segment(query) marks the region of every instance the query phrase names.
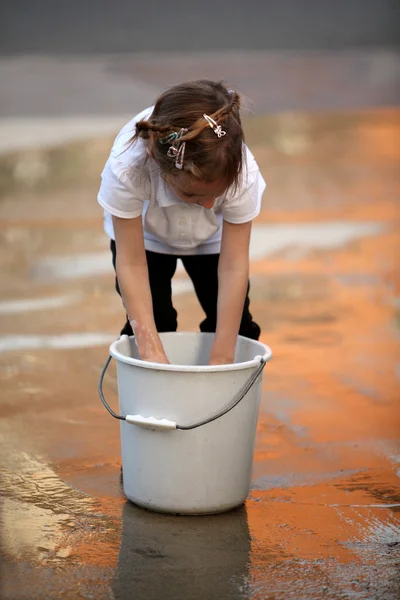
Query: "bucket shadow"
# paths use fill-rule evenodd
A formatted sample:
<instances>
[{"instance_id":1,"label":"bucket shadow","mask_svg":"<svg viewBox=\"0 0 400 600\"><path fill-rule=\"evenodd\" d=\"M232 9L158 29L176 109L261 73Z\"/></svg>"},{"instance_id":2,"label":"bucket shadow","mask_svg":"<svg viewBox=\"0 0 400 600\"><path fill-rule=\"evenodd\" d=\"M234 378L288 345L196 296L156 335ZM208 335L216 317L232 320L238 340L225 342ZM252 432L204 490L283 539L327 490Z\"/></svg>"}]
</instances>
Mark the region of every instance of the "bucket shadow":
<instances>
[{"instance_id":1,"label":"bucket shadow","mask_svg":"<svg viewBox=\"0 0 400 600\"><path fill-rule=\"evenodd\" d=\"M207 516L174 516L148 512L128 502L124 505L122 517L122 536L117 569L112 584L115 600L161 600L190 600L219 599L239 600L247 597L250 545L250 537L245 506L223 514Z\"/></svg>"}]
</instances>

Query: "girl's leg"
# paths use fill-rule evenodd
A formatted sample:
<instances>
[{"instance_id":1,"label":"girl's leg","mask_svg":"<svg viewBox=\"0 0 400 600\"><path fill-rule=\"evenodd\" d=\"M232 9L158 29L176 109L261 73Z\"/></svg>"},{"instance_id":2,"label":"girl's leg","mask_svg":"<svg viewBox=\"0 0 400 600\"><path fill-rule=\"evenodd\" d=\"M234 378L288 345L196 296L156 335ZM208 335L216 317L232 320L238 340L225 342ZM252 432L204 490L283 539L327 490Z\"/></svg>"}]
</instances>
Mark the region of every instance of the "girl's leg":
<instances>
[{"instance_id":1,"label":"girl's leg","mask_svg":"<svg viewBox=\"0 0 400 600\"><path fill-rule=\"evenodd\" d=\"M158 332L177 331L177 313L172 303L172 295L171 280L176 270L177 262L177 256L146 251L147 261L149 273L149 279L152 298L155 323Z\"/></svg>"},{"instance_id":2,"label":"girl's leg","mask_svg":"<svg viewBox=\"0 0 400 600\"><path fill-rule=\"evenodd\" d=\"M217 312L218 282L218 268L219 254L213 254L209 255L201 255L181 256L182 261L187 272L193 283L199 301L206 315L206 319L200 323L200 330L203 332L215 332L216 328ZM240 335L256 340L258 340L260 335L260 328L258 324L253 321L249 308L250 303L249 294L250 285L249 283L245 301L239 332Z\"/></svg>"},{"instance_id":3,"label":"girl's leg","mask_svg":"<svg viewBox=\"0 0 400 600\"><path fill-rule=\"evenodd\" d=\"M171 280L176 270L177 256L146 251L147 261L149 273L149 279L152 298L155 323L158 332L171 331L176 331L177 327L177 314L172 304L172 297ZM121 331L121 335L134 335L127 316L126 322ZM116 250L115 241L111 240L110 247L112 254L112 259L114 270L116 263ZM116 291L121 295L117 276L115 282Z\"/></svg>"}]
</instances>

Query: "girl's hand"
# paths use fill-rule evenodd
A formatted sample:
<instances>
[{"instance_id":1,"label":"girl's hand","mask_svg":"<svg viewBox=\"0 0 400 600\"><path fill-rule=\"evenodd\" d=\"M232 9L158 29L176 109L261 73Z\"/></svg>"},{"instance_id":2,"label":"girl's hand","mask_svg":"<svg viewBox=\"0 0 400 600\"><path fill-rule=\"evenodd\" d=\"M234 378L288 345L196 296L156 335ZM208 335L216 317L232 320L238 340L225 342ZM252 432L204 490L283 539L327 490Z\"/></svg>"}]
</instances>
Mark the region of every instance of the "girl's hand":
<instances>
[{"instance_id":1,"label":"girl's hand","mask_svg":"<svg viewBox=\"0 0 400 600\"><path fill-rule=\"evenodd\" d=\"M234 361L230 361L222 358L218 358L214 359L210 359L209 363L209 366L216 365L223 365L230 364Z\"/></svg>"},{"instance_id":2,"label":"girl's hand","mask_svg":"<svg viewBox=\"0 0 400 600\"><path fill-rule=\"evenodd\" d=\"M134 334L140 360L164 364L169 363L155 325L146 254L144 246L143 228L141 216L130 219L120 218L113 216L113 222L117 252L116 261L116 269L124 306L127 313L130 317L130 323Z\"/></svg>"},{"instance_id":3,"label":"girl's hand","mask_svg":"<svg viewBox=\"0 0 400 600\"><path fill-rule=\"evenodd\" d=\"M165 353L157 353L159 354L149 355L148 357L141 359L145 362L152 362L162 364L170 364L170 363Z\"/></svg>"},{"instance_id":4,"label":"girl's hand","mask_svg":"<svg viewBox=\"0 0 400 600\"><path fill-rule=\"evenodd\" d=\"M130 323L135 336L135 340L141 360L148 362L152 362L164 364L169 364L169 361L165 353L162 343L156 330L146 325L140 324L135 320L131 320Z\"/></svg>"},{"instance_id":5,"label":"girl's hand","mask_svg":"<svg viewBox=\"0 0 400 600\"><path fill-rule=\"evenodd\" d=\"M234 361L234 356L226 354L214 354L212 350L211 353L210 358L208 363L210 366L213 365L221 365L232 364Z\"/></svg>"}]
</instances>

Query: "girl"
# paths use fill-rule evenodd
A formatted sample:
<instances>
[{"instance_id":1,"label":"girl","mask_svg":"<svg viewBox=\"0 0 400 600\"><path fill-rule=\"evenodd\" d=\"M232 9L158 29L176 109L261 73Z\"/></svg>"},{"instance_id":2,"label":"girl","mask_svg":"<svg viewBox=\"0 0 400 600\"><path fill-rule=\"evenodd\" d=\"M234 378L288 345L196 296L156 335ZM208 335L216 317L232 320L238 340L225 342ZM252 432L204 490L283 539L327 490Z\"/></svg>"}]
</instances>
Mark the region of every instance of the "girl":
<instances>
[{"instance_id":1,"label":"girl","mask_svg":"<svg viewBox=\"0 0 400 600\"><path fill-rule=\"evenodd\" d=\"M237 334L258 340L261 331L249 312L249 245L252 220L258 215L265 184L255 160L245 144L239 111L240 101L238 94L213 81L201 80L173 86L161 95L154 105L138 115L123 128L117 137L103 172L98 201L104 209L105 230L111 239L111 248L116 276L116 290L121 295L128 319L120 334L134 335L141 360L168 363L158 332L177 331L177 314L172 303L171 282L179 257L192 281L206 318L200 325L201 332L216 332L208 364L233 363Z\"/></svg>"}]
</instances>

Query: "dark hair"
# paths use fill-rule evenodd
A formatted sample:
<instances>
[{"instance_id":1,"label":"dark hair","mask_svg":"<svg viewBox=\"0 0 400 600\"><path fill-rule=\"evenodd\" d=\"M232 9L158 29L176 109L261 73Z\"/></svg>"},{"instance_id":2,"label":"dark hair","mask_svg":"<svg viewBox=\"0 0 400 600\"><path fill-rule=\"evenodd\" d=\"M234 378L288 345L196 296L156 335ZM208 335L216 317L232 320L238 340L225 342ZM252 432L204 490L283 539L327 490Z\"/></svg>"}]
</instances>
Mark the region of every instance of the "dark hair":
<instances>
[{"instance_id":1,"label":"dark hair","mask_svg":"<svg viewBox=\"0 0 400 600\"><path fill-rule=\"evenodd\" d=\"M152 152L163 174L170 175L179 173L175 165L175 160L166 154L171 144L165 142L168 137L184 128L188 131L179 137L179 142L186 142L183 167L183 171L205 181L226 180L228 186L232 185L237 186L242 171L244 135L240 117L240 98L237 92L227 90L223 83L206 80L199 80L175 85L160 95L148 120L142 120L136 123L136 132L131 141L136 141L139 137L147 139L153 134L153 142ZM226 131L226 136L218 137L203 116L205 113Z\"/></svg>"}]
</instances>

